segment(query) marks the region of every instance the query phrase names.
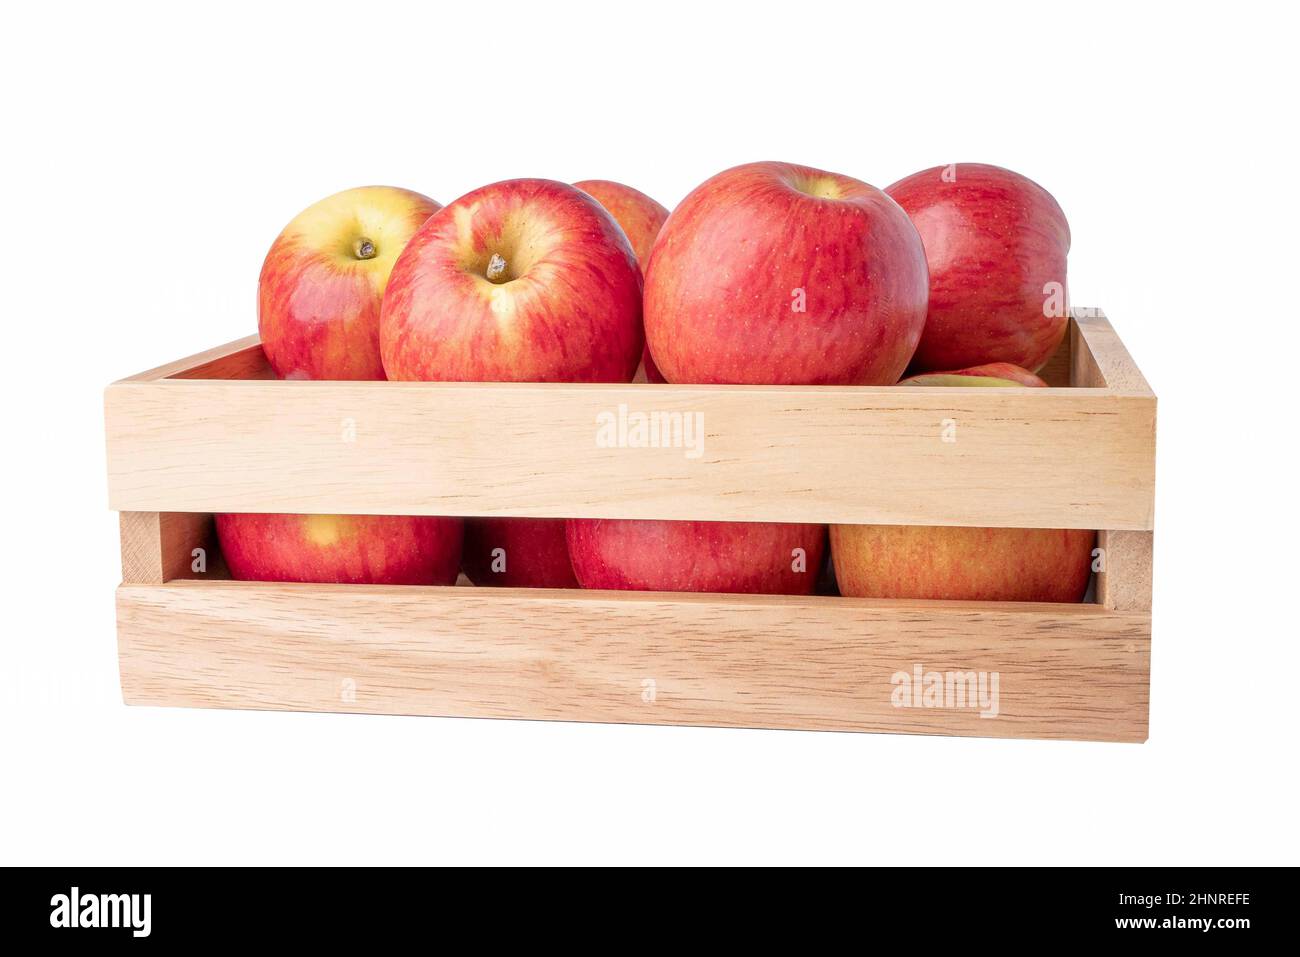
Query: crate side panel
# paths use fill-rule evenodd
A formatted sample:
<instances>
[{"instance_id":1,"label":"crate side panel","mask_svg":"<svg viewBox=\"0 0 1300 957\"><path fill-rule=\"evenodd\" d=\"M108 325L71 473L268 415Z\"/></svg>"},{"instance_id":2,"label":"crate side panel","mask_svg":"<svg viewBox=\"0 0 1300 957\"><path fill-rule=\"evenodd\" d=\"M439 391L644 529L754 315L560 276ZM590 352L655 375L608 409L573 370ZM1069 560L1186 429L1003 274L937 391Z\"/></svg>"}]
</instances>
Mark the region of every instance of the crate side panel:
<instances>
[{"instance_id":1,"label":"crate side panel","mask_svg":"<svg viewBox=\"0 0 1300 957\"><path fill-rule=\"evenodd\" d=\"M1154 402L1098 390L761 388L414 383L169 381L115 384L106 393L110 502L117 510L292 512L689 519L1132 529L1150 528L1153 491Z\"/></svg>"},{"instance_id":2,"label":"crate side panel","mask_svg":"<svg viewBox=\"0 0 1300 957\"><path fill-rule=\"evenodd\" d=\"M1067 606L864 601L860 600L454 589L179 582L160 586L123 586L118 592L119 640L124 698L133 704L749 727L1138 741L1146 738L1149 618L1083 605ZM975 707L925 707L924 689L900 699L901 678L920 668L922 676L986 672L986 704L997 673L997 717L981 718Z\"/></svg>"}]
</instances>

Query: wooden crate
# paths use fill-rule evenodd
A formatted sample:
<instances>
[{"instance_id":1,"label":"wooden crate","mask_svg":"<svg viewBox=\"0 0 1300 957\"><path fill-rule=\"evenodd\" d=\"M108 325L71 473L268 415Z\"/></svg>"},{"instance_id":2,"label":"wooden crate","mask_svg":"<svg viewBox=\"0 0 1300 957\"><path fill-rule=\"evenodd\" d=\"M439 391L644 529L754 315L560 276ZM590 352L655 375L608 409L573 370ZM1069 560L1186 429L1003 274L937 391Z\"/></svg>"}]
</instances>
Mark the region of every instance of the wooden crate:
<instances>
[{"instance_id":1,"label":"wooden crate","mask_svg":"<svg viewBox=\"0 0 1300 957\"><path fill-rule=\"evenodd\" d=\"M1076 310L1065 343L1043 373L1050 389L690 386L276 381L254 336L113 384L105 395L110 505L121 513L123 581L116 600L123 698L132 704L1139 741L1147 735L1156 399L1104 315ZM211 513L218 511L749 520L1099 529L1100 556L1091 601L1075 605L441 587L245 583L227 580L212 533ZM697 458L678 448L608 448L596 442L598 415L634 411L703 413L704 445ZM903 678L919 670L961 686L973 675L998 676L998 710L905 696ZM193 571L199 548L207 570Z\"/></svg>"}]
</instances>

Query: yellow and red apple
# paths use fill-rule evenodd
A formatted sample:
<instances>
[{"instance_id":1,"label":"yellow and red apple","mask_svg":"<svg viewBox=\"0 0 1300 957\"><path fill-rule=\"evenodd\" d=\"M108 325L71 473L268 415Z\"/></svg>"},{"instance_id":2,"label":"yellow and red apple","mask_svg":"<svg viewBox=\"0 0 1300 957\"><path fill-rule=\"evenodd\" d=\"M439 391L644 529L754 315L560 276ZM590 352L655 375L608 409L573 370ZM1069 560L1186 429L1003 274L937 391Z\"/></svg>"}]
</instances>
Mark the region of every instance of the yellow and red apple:
<instances>
[{"instance_id":1,"label":"yellow and red apple","mask_svg":"<svg viewBox=\"0 0 1300 957\"><path fill-rule=\"evenodd\" d=\"M1079 602L1084 597L1091 575L1095 532L1091 530L981 527L874 525L831 525L830 534L832 561L840 593L852 597L1064 602ZM1046 387L1046 383L1024 369L1005 362L915 377L902 381L901 386L976 387Z\"/></svg>"},{"instance_id":2,"label":"yellow and red apple","mask_svg":"<svg viewBox=\"0 0 1300 957\"><path fill-rule=\"evenodd\" d=\"M906 386L999 387L1047 387L1047 383L1032 372L1010 363L991 363L953 371L938 371L919 374L902 380L897 384Z\"/></svg>"},{"instance_id":3,"label":"yellow and red apple","mask_svg":"<svg viewBox=\"0 0 1300 957\"><path fill-rule=\"evenodd\" d=\"M461 554L462 520L452 518L411 516L262 514L217 514L216 527L222 551L233 577L240 580L341 583L450 585L456 581Z\"/></svg>"},{"instance_id":4,"label":"yellow and red apple","mask_svg":"<svg viewBox=\"0 0 1300 957\"><path fill-rule=\"evenodd\" d=\"M379 346L380 307L390 271L409 239L440 205L422 194L394 187L366 187L347 190L321 200L296 216L274 241L261 270L258 295L258 320L263 349L273 370L282 378L357 380L384 378Z\"/></svg>"},{"instance_id":5,"label":"yellow and red apple","mask_svg":"<svg viewBox=\"0 0 1300 957\"><path fill-rule=\"evenodd\" d=\"M394 266L383 301L380 336L383 365L390 380L630 382L635 372L642 350L641 308L642 280L631 246L616 222L593 197L567 184L537 178L498 182L469 193L431 216L413 237Z\"/></svg>"},{"instance_id":6,"label":"yellow and red apple","mask_svg":"<svg viewBox=\"0 0 1300 957\"><path fill-rule=\"evenodd\" d=\"M574 573L583 588L664 591L793 594L811 594L815 587L825 551L826 526L814 524L596 519L567 521L567 540Z\"/></svg>"},{"instance_id":7,"label":"yellow and red apple","mask_svg":"<svg viewBox=\"0 0 1300 957\"><path fill-rule=\"evenodd\" d=\"M1092 530L961 527L839 525L831 527L830 537L836 580L842 595L854 597L936 599L990 601L1080 602L1089 583L1095 534Z\"/></svg>"},{"instance_id":8,"label":"yellow and red apple","mask_svg":"<svg viewBox=\"0 0 1300 957\"><path fill-rule=\"evenodd\" d=\"M974 366L992 362L1010 362L1036 372L1057 349L1067 325L1066 263L1071 234L1064 214L1052 195L1028 178L1002 168L981 164L956 164L921 171L888 187L886 192L906 210L921 235L929 268L929 303L925 329L911 367L913 372Z\"/></svg>"},{"instance_id":9,"label":"yellow and red apple","mask_svg":"<svg viewBox=\"0 0 1300 957\"><path fill-rule=\"evenodd\" d=\"M338 192L303 211L277 237L264 261L259 281L258 314L263 351L280 378L350 380L385 379L380 356L379 324L383 295L393 266L408 241L440 204L418 193L394 187L365 187ZM461 551L462 523L457 519L422 517L271 514L224 514L215 516L222 551L235 578L252 580L421 584L451 584L455 579Z\"/></svg>"},{"instance_id":10,"label":"yellow and red apple","mask_svg":"<svg viewBox=\"0 0 1300 957\"><path fill-rule=\"evenodd\" d=\"M645 313L647 343L661 374L674 383L811 384L896 384L921 338L927 308L928 272L920 236L902 209L880 190L850 177L793 164L762 162L731 168L702 183L676 207L657 238L646 270Z\"/></svg>"}]
</instances>

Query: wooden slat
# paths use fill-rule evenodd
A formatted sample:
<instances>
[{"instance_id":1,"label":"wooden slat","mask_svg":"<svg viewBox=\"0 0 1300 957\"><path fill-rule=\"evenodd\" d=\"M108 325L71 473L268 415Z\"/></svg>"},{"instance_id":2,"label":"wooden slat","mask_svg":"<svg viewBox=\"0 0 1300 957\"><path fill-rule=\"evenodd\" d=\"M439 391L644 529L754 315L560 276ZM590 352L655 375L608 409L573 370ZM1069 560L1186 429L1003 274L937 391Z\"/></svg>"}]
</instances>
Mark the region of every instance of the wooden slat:
<instances>
[{"instance_id":1,"label":"wooden slat","mask_svg":"<svg viewBox=\"0 0 1300 957\"><path fill-rule=\"evenodd\" d=\"M120 527L123 583L160 584L177 579L218 580L229 576L217 546L212 515L199 513L124 512L119 515ZM197 571L195 549L203 549L202 563L204 571Z\"/></svg>"},{"instance_id":2,"label":"wooden slat","mask_svg":"<svg viewBox=\"0 0 1300 957\"><path fill-rule=\"evenodd\" d=\"M167 553L162 544L159 512L127 512L119 513L119 522L122 581L128 583L161 584L168 580L163 565Z\"/></svg>"},{"instance_id":3,"label":"wooden slat","mask_svg":"<svg viewBox=\"0 0 1300 957\"><path fill-rule=\"evenodd\" d=\"M260 345L256 342L228 354L220 355L192 367L188 367L175 372L167 378L182 379L272 380L277 378Z\"/></svg>"},{"instance_id":4,"label":"wooden slat","mask_svg":"<svg viewBox=\"0 0 1300 957\"><path fill-rule=\"evenodd\" d=\"M117 591L123 696L131 704L487 717L1137 741L1146 739L1149 616L1108 611L1096 605L1018 605L710 595L177 582L167 585L124 585ZM926 672L997 672L999 715L982 719L976 708L895 707L893 676L919 667Z\"/></svg>"},{"instance_id":5,"label":"wooden slat","mask_svg":"<svg viewBox=\"0 0 1300 957\"><path fill-rule=\"evenodd\" d=\"M1136 364L1111 325L1099 310L1079 310L1073 318L1070 327L1072 370L1071 382L1078 387L1104 388L1113 394L1145 397L1154 400L1154 395Z\"/></svg>"},{"instance_id":6,"label":"wooden slat","mask_svg":"<svg viewBox=\"0 0 1300 957\"><path fill-rule=\"evenodd\" d=\"M154 382L175 376L191 376L204 379L203 370L221 369L224 363L238 356L230 368L241 370L240 374L225 376L206 376L218 378L236 378L243 377L242 373L265 365L265 358L261 351L259 335L251 335L176 361L142 372L121 381L124 382Z\"/></svg>"},{"instance_id":7,"label":"wooden slat","mask_svg":"<svg viewBox=\"0 0 1300 957\"><path fill-rule=\"evenodd\" d=\"M1085 388L1037 390L725 387L247 381L242 377L270 375L254 336L113 385L106 394L111 504L116 509L146 511L285 511L813 521L1150 529L1154 481L1155 399L1103 315L1090 311L1071 320L1070 334L1052 362L1071 364L1050 374ZM695 459L683 449L598 448L596 416L620 410L702 416L706 441Z\"/></svg>"},{"instance_id":8,"label":"wooden slat","mask_svg":"<svg viewBox=\"0 0 1300 957\"><path fill-rule=\"evenodd\" d=\"M1153 561L1153 533L1138 531L1103 531L1099 532L1098 545L1104 556L1104 570L1099 571L1096 578L1096 601L1108 609L1122 612L1150 612L1152 603Z\"/></svg>"},{"instance_id":9,"label":"wooden slat","mask_svg":"<svg viewBox=\"0 0 1300 957\"><path fill-rule=\"evenodd\" d=\"M618 385L171 381L117 383L106 391L110 504L117 510L489 515L1150 529L1154 478L1154 402L1151 398L1077 389L846 388ZM602 448L597 446L597 417L620 409L699 416L705 437L698 459L682 448Z\"/></svg>"}]
</instances>

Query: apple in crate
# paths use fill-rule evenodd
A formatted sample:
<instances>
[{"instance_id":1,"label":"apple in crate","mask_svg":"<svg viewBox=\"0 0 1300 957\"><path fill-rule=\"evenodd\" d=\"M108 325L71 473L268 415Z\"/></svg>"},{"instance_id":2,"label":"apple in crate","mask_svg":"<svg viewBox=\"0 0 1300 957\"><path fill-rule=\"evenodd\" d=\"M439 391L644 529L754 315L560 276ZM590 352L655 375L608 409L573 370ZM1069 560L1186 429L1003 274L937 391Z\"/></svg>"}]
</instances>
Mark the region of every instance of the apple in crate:
<instances>
[{"instance_id":1,"label":"apple in crate","mask_svg":"<svg viewBox=\"0 0 1300 957\"><path fill-rule=\"evenodd\" d=\"M954 371L941 371L919 374L905 379L897 384L904 386L1003 387L1047 387L1047 383L1032 372L1010 363L991 363Z\"/></svg>"},{"instance_id":2,"label":"apple in crate","mask_svg":"<svg viewBox=\"0 0 1300 957\"><path fill-rule=\"evenodd\" d=\"M842 595L855 597L994 601L1080 602L1089 583L1095 534L1092 530L959 527L832 525L830 534L835 576Z\"/></svg>"},{"instance_id":3,"label":"apple in crate","mask_svg":"<svg viewBox=\"0 0 1300 957\"><path fill-rule=\"evenodd\" d=\"M1065 602L1082 601L1091 575L1095 534L1094 530L864 525L831 525L830 536L834 572L841 594L852 597ZM1012 364L1000 363L956 371L916 376L899 383L905 386L972 387L1046 387L1042 379Z\"/></svg>"},{"instance_id":4,"label":"apple in crate","mask_svg":"<svg viewBox=\"0 0 1300 957\"><path fill-rule=\"evenodd\" d=\"M384 379L379 347L379 322L382 299L392 267L411 236L440 205L419 193L392 187L364 187L345 191L321 200L298 215L277 237L266 257L259 278L258 320L263 349L277 376L294 379L357 380Z\"/></svg>"},{"instance_id":5,"label":"apple in crate","mask_svg":"<svg viewBox=\"0 0 1300 957\"><path fill-rule=\"evenodd\" d=\"M479 518L466 520L462 569L473 584L480 586L551 588L579 588L570 563L563 519Z\"/></svg>"},{"instance_id":6,"label":"apple in crate","mask_svg":"<svg viewBox=\"0 0 1300 957\"><path fill-rule=\"evenodd\" d=\"M381 322L382 359L389 378L407 380L488 381L629 382L635 373L642 349L640 272L627 238L609 213L591 196L571 186L547 180L527 179L501 182L470 192L430 218L395 265L384 301ZM466 572L476 582L562 587L574 585L561 526L540 526L528 520L505 519L471 527ZM505 548L506 581L491 572L493 547ZM501 535L505 546L492 544Z\"/></svg>"},{"instance_id":7,"label":"apple in crate","mask_svg":"<svg viewBox=\"0 0 1300 957\"><path fill-rule=\"evenodd\" d=\"M221 549L233 577L240 580L366 584L454 585L460 563L463 528L461 519L415 516L262 514L217 514L216 527Z\"/></svg>"},{"instance_id":8,"label":"apple in crate","mask_svg":"<svg viewBox=\"0 0 1300 957\"><path fill-rule=\"evenodd\" d=\"M644 268L654 242L670 213L667 209L649 196L632 187L613 181L596 179L580 181L572 184L577 188L593 196L616 221L628 239L639 264Z\"/></svg>"},{"instance_id":9,"label":"apple in crate","mask_svg":"<svg viewBox=\"0 0 1300 957\"><path fill-rule=\"evenodd\" d=\"M903 210L880 190L850 177L793 164L764 162L730 168L696 187L673 212L656 241L646 271L645 318L648 347L664 378L677 383L808 384L894 384L904 372L921 337L927 306L928 275L920 237Z\"/></svg>"},{"instance_id":10,"label":"apple in crate","mask_svg":"<svg viewBox=\"0 0 1300 957\"><path fill-rule=\"evenodd\" d=\"M669 214L668 210L652 198L636 189L617 182L605 180L583 180L573 185L591 195L611 214L627 236L642 270L646 267L653 244ZM647 381L660 384L665 381L647 347L643 350L642 363Z\"/></svg>"},{"instance_id":11,"label":"apple in crate","mask_svg":"<svg viewBox=\"0 0 1300 957\"><path fill-rule=\"evenodd\" d=\"M886 189L911 217L924 243L930 278L928 317L913 363L913 371L959 368L993 362L1010 362L1036 372L1058 348L1067 327L1066 263L1071 234L1064 214L1051 194L1024 176L998 167L980 164L955 164L917 172Z\"/></svg>"},{"instance_id":12,"label":"apple in crate","mask_svg":"<svg viewBox=\"0 0 1300 957\"><path fill-rule=\"evenodd\" d=\"M471 192L431 216L415 234L393 268L383 302L380 331L383 365L389 379L454 381L629 382L634 375L642 350L640 270L624 232L594 198L568 184L538 179L520 179L496 183Z\"/></svg>"},{"instance_id":13,"label":"apple in crate","mask_svg":"<svg viewBox=\"0 0 1300 957\"><path fill-rule=\"evenodd\" d=\"M817 581L825 549L826 526L815 524L633 520L571 520L567 522L568 545L574 573L583 588L697 592L812 594Z\"/></svg>"}]
</instances>

